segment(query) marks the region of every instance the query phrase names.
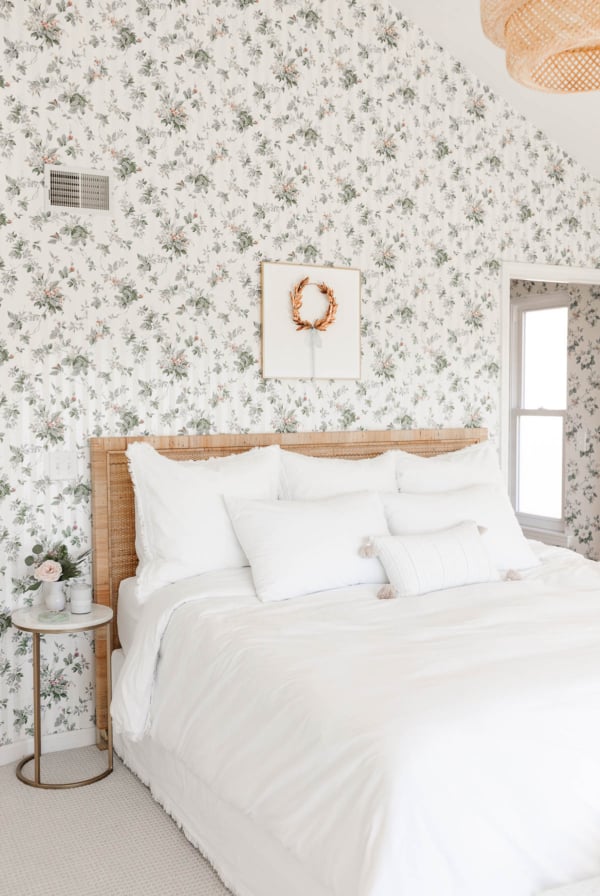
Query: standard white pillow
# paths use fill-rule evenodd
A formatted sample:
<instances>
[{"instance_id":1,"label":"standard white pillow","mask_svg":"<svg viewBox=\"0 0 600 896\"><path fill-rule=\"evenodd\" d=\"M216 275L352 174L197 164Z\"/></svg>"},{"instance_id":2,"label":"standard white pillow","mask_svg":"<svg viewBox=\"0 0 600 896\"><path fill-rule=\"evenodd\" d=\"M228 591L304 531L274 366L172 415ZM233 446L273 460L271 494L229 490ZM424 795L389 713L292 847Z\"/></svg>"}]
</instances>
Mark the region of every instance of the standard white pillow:
<instances>
[{"instance_id":1,"label":"standard white pillow","mask_svg":"<svg viewBox=\"0 0 600 896\"><path fill-rule=\"evenodd\" d=\"M499 580L499 575L492 563L476 524L470 520L437 532L418 535L383 536L373 539L373 545L389 579L390 586L383 588L380 597L400 596L405 597L472 584Z\"/></svg>"},{"instance_id":2,"label":"standard white pillow","mask_svg":"<svg viewBox=\"0 0 600 896\"><path fill-rule=\"evenodd\" d=\"M397 486L400 491L414 493L430 493L454 490L474 485L487 484L503 486L504 482L496 449L492 442L486 441L466 448L429 458L420 457L401 450L395 452L396 458Z\"/></svg>"},{"instance_id":3,"label":"standard white pillow","mask_svg":"<svg viewBox=\"0 0 600 896\"><path fill-rule=\"evenodd\" d=\"M162 585L215 569L247 566L248 562L233 530L223 499L227 493L254 498L276 499L280 475L279 446L259 448L230 457L191 462L178 462L162 456L147 443L137 442L128 446L127 455L135 493L137 572L137 595L141 601Z\"/></svg>"},{"instance_id":4,"label":"standard white pillow","mask_svg":"<svg viewBox=\"0 0 600 896\"><path fill-rule=\"evenodd\" d=\"M436 494L412 494L396 493L383 496L385 510L391 533L396 535L415 534L438 531L469 520L486 529L482 539L496 568L501 570L529 568L539 563L521 530L508 497L503 488L496 485L480 485Z\"/></svg>"},{"instance_id":5,"label":"standard white pillow","mask_svg":"<svg viewBox=\"0 0 600 896\"><path fill-rule=\"evenodd\" d=\"M383 492L396 490L396 465L395 452L389 451L375 457L357 460L309 456L282 449L281 456L282 477L281 484L281 497L286 500L313 500L338 495L364 491Z\"/></svg>"},{"instance_id":6,"label":"standard white pillow","mask_svg":"<svg viewBox=\"0 0 600 896\"><path fill-rule=\"evenodd\" d=\"M263 601L278 601L314 592L363 583L379 583L387 581L381 565L377 558L365 558L358 553L365 536L388 533L382 502L376 494L357 493L314 501L289 502L285 501L268 502L247 500L240 498L225 498L236 534L250 562L257 595Z\"/></svg>"}]
</instances>

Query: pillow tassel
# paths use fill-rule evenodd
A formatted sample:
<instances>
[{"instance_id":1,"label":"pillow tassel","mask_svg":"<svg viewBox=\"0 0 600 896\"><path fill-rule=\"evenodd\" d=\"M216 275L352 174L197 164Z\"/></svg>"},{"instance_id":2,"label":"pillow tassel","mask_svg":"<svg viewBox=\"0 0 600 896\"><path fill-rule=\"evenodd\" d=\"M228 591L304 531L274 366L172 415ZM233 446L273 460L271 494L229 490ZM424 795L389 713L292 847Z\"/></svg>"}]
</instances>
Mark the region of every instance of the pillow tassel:
<instances>
[{"instance_id":1,"label":"pillow tassel","mask_svg":"<svg viewBox=\"0 0 600 896\"><path fill-rule=\"evenodd\" d=\"M396 598L397 596L397 591L395 587L389 584L388 584L381 587L378 592L377 597L384 600Z\"/></svg>"},{"instance_id":2,"label":"pillow tassel","mask_svg":"<svg viewBox=\"0 0 600 896\"><path fill-rule=\"evenodd\" d=\"M359 555L364 558L374 558L377 554L376 548L372 540L368 537L359 549Z\"/></svg>"}]
</instances>

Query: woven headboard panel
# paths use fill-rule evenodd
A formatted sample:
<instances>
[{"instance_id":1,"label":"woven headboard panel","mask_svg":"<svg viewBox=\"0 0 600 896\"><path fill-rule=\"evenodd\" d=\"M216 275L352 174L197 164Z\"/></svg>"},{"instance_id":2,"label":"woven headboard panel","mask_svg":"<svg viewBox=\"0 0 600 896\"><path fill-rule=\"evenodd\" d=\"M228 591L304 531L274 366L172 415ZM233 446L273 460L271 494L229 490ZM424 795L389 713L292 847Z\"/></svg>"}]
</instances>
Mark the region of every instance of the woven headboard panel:
<instances>
[{"instance_id":1,"label":"woven headboard panel","mask_svg":"<svg viewBox=\"0 0 600 896\"><path fill-rule=\"evenodd\" d=\"M116 617L119 584L121 580L135 574L137 559L135 551L135 526L133 492L125 452L129 444L136 441L146 441L162 454L176 460L201 460L209 457L241 452L254 447L278 443L284 448L311 455L346 458L364 458L374 456L393 447L426 456L430 456L466 447L488 438L486 429L462 429L297 433L245 434L225 434L201 436L122 437L90 438L92 485L93 568L94 601L113 607L115 615L113 626L113 645L119 647ZM97 683L96 706L98 728L104 728L106 723L106 682L104 678L103 644L100 636L97 640Z\"/></svg>"}]
</instances>

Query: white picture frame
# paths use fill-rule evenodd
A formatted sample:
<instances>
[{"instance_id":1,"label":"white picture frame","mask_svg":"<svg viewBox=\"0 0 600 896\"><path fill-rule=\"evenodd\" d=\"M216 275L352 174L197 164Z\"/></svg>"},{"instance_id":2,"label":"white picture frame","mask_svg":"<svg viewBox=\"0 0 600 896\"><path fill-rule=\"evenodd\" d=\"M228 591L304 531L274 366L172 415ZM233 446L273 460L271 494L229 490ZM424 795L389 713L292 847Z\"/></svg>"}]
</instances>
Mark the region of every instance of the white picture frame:
<instances>
[{"instance_id":1,"label":"white picture frame","mask_svg":"<svg viewBox=\"0 0 600 896\"><path fill-rule=\"evenodd\" d=\"M361 371L360 321L361 301L361 274L360 269L265 261L261 265L262 321L262 378L295 379L360 379ZM306 276L310 280L302 292L301 318L312 323L326 315L329 300L315 285L323 283L333 291L337 305L335 319L324 332L313 329L298 330L293 318L291 292Z\"/></svg>"}]
</instances>

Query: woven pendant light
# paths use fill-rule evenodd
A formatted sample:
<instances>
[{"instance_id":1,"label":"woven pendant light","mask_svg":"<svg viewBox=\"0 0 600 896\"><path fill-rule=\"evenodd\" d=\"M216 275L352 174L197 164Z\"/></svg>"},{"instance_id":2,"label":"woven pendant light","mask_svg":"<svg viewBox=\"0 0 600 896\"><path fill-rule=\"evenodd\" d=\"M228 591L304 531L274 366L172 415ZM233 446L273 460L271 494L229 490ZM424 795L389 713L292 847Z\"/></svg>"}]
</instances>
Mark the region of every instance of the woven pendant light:
<instances>
[{"instance_id":1,"label":"woven pendant light","mask_svg":"<svg viewBox=\"0 0 600 896\"><path fill-rule=\"evenodd\" d=\"M481 17L484 32L489 39L506 50L507 69L513 78L526 86L550 93L573 93L600 89L600 0L497 0L481 0Z\"/></svg>"}]
</instances>

